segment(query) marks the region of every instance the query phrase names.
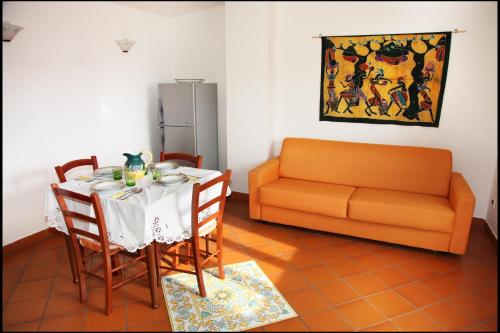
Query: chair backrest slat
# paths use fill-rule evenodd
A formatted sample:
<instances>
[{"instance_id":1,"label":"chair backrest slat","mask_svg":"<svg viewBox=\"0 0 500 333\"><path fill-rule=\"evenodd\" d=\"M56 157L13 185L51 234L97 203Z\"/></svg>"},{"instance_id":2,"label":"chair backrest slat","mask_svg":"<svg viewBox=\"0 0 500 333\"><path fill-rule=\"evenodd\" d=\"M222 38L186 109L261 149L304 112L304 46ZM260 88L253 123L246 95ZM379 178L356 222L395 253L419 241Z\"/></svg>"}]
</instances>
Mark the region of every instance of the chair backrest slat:
<instances>
[{"instance_id":1,"label":"chair backrest slat","mask_svg":"<svg viewBox=\"0 0 500 333\"><path fill-rule=\"evenodd\" d=\"M96 218L91 217L77 212L71 211L62 211L63 215L80 220L95 224L97 224Z\"/></svg>"},{"instance_id":2,"label":"chair backrest slat","mask_svg":"<svg viewBox=\"0 0 500 333\"><path fill-rule=\"evenodd\" d=\"M64 189L60 188L56 188L55 187L54 192L64 197L68 197L69 198L74 199L85 202L85 203L90 204L91 202L90 197L84 195L79 193Z\"/></svg>"},{"instance_id":3,"label":"chair backrest slat","mask_svg":"<svg viewBox=\"0 0 500 333\"><path fill-rule=\"evenodd\" d=\"M204 191L210 187L214 186L217 184L225 181L224 177L221 177L225 175L223 175L206 182L207 183L201 184L200 184L199 188L199 192L200 192Z\"/></svg>"},{"instance_id":4,"label":"chair backrest slat","mask_svg":"<svg viewBox=\"0 0 500 333\"><path fill-rule=\"evenodd\" d=\"M220 196L217 197L207 202L199 207L199 210L202 211L215 204L219 202L223 198Z\"/></svg>"},{"instance_id":5,"label":"chair backrest slat","mask_svg":"<svg viewBox=\"0 0 500 333\"><path fill-rule=\"evenodd\" d=\"M195 156L190 154L177 152L168 153L164 151L160 152L160 161L163 162L169 160L180 160L187 161L193 164L195 168L201 168L202 164L203 157L201 155L197 155Z\"/></svg>"},{"instance_id":6,"label":"chair backrest slat","mask_svg":"<svg viewBox=\"0 0 500 333\"><path fill-rule=\"evenodd\" d=\"M93 239L97 241L100 241L100 236L98 235L96 235L85 230L73 227L72 228L68 228L71 229L71 233L72 232L79 235L85 236L85 237Z\"/></svg>"},{"instance_id":7,"label":"chair backrest slat","mask_svg":"<svg viewBox=\"0 0 500 333\"><path fill-rule=\"evenodd\" d=\"M218 210L216 213L212 214L205 218L198 222L198 228L200 228L211 221L219 217L220 213Z\"/></svg>"},{"instance_id":8,"label":"chair backrest slat","mask_svg":"<svg viewBox=\"0 0 500 333\"><path fill-rule=\"evenodd\" d=\"M66 163L61 166L56 166L55 169L56 173L58 176L60 182L66 182L67 180L65 176L65 173L74 168L81 166L89 165L92 166L93 170L95 170L98 168L98 164L96 156L92 155L89 159L80 159L71 161Z\"/></svg>"}]
</instances>

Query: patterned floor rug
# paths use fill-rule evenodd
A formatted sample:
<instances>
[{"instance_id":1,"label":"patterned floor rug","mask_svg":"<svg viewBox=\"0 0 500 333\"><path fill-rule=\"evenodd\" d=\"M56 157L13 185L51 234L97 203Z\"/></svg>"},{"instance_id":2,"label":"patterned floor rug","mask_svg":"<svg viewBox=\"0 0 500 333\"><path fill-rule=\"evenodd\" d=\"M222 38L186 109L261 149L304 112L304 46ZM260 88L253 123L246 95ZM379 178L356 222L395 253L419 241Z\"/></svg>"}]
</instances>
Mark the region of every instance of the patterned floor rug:
<instances>
[{"instance_id":1,"label":"patterned floor rug","mask_svg":"<svg viewBox=\"0 0 500 333\"><path fill-rule=\"evenodd\" d=\"M195 275L183 273L162 277L162 285L171 325L173 331L242 331L298 316L254 260L240 263L225 266L225 280L219 280L217 267L204 270L204 276L207 298L200 297Z\"/></svg>"}]
</instances>

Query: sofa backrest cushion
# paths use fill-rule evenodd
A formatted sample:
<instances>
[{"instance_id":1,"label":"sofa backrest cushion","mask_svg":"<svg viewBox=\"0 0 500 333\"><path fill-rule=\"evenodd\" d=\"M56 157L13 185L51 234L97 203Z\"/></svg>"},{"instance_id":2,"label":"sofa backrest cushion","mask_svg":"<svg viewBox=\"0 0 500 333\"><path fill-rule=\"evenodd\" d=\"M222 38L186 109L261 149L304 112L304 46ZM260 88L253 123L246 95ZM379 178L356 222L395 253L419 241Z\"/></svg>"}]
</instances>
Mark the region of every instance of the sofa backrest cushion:
<instances>
[{"instance_id":1,"label":"sofa backrest cushion","mask_svg":"<svg viewBox=\"0 0 500 333\"><path fill-rule=\"evenodd\" d=\"M285 138L283 142L280 157L279 177L280 177L362 187L404 191L442 196L448 196L449 186L452 169L452 152L444 149L404 146L359 143L299 138Z\"/></svg>"}]
</instances>

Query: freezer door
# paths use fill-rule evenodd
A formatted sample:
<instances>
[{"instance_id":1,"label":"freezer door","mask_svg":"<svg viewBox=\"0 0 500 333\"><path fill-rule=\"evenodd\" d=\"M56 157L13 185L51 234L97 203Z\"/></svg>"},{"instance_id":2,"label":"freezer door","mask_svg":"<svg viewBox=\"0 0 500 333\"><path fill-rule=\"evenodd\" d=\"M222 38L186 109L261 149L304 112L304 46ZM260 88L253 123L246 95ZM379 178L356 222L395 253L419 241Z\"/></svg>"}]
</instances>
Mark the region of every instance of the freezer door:
<instances>
[{"instance_id":1,"label":"freezer door","mask_svg":"<svg viewBox=\"0 0 500 333\"><path fill-rule=\"evenodd\" d=\"M165 138L165 142L163 151L168 152L182 152L194 155L196 155L195 127L176 127L164 126Z\"/></svg>"},{"instance_id":2,"label":"freezer door","mask_svg":"<svg viewBox=\"0 0 500 333\"><path fill-rule=\"evenodd\" d=\"M193 88L193 84L166 84L158 84L159 94L159 101L161 109L159 110L164 114L159 116L159 121L163 120L163 123L167 125L178 126L195 126L195 118Z\"/></svg>"}]
</instances>

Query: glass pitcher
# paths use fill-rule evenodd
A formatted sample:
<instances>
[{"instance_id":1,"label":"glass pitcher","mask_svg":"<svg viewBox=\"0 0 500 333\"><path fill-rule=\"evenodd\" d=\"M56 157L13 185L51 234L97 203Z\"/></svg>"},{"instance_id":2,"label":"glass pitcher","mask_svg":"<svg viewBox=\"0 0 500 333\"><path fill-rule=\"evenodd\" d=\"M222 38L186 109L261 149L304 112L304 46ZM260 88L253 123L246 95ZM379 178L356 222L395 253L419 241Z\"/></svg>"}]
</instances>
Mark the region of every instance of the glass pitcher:
<instances>
[{"instance_id":1,"label":"glass pitcher","mask_svg":"<svg viewBox=\"0 0 500 333\"><path fill-rule=\"evenodd\" d=\"M128 159L125 163L126 171L134 173L135 179L139 179L143 177L147 173L147 169L149 165L153 159L153 155L149 150L144 150L135 155L130 153L122 153ZM142 154L145 154L149 156L147 163L141 157Z\"/></svg>"}]
</instances>

